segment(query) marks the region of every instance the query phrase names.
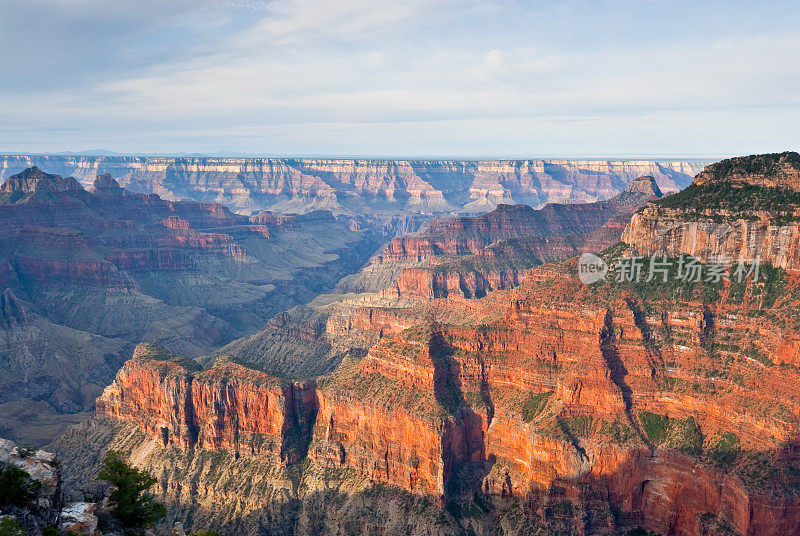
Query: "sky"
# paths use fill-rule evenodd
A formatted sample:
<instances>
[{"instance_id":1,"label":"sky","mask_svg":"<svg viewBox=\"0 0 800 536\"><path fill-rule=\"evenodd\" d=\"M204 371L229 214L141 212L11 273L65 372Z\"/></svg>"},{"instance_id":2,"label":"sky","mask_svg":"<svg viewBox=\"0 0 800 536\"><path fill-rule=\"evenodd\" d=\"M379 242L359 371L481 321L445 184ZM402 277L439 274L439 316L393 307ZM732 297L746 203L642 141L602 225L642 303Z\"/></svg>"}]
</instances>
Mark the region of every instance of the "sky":
<instances>
[{"instance_id":1,"label":"sky","mask_svg":"<svg viewBox=\"0 0 800 536\"><path fill-rule=\"evenodd\" d=\"M413 0L0 0L0 151L38 153L100 149L128 153L206 153L285 156L528 157L716 157L800 149L800 1L569 0L547 1Z\"/></svg>"}]
</instances>

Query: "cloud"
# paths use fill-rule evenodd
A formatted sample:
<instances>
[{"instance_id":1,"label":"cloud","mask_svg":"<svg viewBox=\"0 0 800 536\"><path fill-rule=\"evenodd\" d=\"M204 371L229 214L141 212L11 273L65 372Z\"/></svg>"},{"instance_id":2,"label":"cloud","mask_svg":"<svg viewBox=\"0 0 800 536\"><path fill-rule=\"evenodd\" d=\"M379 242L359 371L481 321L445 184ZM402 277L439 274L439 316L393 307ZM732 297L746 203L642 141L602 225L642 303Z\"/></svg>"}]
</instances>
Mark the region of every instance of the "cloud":
<instances>
[{"instance_id":1,"label":"cloud","mask_svg":"<svg viewBox=\"0 0 800 536\"><path fill-rule=\"evenodd\" d=\"M370 2L364 2L360 0L340 0L336 2L321 0L276 0L268 5L265 18L257 25L237 37L238 44L245 47L262 44L275 45L327 40L352 41L362 41L373 37L377 34L392 30L399 25L416 19L428 5L423 1L398 2L389 0L374 0Z\"/></svg>"},{"instance_id":2,"label":"cloud","mask_svg":"<svg viewBox=\"0 0 800 536\"><path fill-rule=\"evenodd\" d=\"M654 147L641 138L645 132L667 152L705 152L742 141L731 134L731 117L750 127L753 146L768 138L777 144L792 141L786 128L800 104L800 69L792 57L800 47L800 33L784 18L773 20L775 6L755 14L743 3L737 16L713 1L701 6L680 1L639 3L566 1L533 3L436 0L387 1L311 0L168 2L144 1L142 10L127 2L33 0L28 7L16 2L10 13L17 23L40 16L54 31L42 44L28 38L30 64L12 57L5 70L37 73L0 87L0 113L7 125L0 127L0 147L59 150L101 146L120 151L275 150L292 153L394 154L420 151L428 154L509 153L536 146L563 154L596 153L596 148ZM0 39L0 46L26 34L18 28ZM76 24L54 25L47 10ZM60 127L79 129L66 140ZM781 7L796 14L800 9L786 3ZM642 117L660 124L641 127ZM709 140L695 139L697 131L707 133ZM770 27L757 24L763 18L770 18ZM37 131L38 137L18 133Z\"/></svg>"}]
</instances>

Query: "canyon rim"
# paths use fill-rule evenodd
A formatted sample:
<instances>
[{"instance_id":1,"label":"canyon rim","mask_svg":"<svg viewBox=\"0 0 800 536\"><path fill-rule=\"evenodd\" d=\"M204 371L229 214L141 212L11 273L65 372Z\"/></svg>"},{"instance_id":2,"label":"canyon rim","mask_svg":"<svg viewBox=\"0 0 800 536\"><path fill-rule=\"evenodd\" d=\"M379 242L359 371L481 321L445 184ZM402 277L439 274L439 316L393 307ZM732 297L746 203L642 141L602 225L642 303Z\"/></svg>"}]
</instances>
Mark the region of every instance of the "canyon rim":
<instances>
[{"instance_id":1,"label":"canyon rim","mask_svg":"<svg viewBox=\"0 0 800 536\"><path fill-rule=\"evenodd\" d=\"M0 536L800 536L800 62L800 3L793 1L370 0L4 0L0 8Z\"/></svg>"}]
</instances>

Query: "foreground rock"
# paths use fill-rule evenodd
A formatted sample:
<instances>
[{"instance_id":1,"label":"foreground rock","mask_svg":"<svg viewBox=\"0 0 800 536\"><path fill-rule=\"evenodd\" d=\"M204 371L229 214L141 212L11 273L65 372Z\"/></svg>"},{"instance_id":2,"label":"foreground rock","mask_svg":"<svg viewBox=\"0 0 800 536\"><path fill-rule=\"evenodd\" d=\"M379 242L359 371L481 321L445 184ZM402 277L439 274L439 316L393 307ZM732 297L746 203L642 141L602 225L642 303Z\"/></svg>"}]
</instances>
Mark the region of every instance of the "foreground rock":
<instances>
[{"instance_id":1,"label":"foreground rock","mask_svg":"<svg viewBox=\"0 0 800 536\"><path fill-rule=\"evenodd\" d=\"M99 520L96 514L98 508L96 503L76 502L68 505L63 508L60 513L60 520L62 529L71 534L94 535L97 531Z\"/></svg>"},{"instance_id":2,"label":"foreground rock","mask_svg":"<svg viewBox=\"0 0 800 536\"><path fill-rule=\"evenodd\" d=\"M4 439L0 439L0 468L16 467L24 471L34 480L41 483L34 502L33 511L45 513L60 507L60 479L54 455L42 450L31 451L18 448L14 442Z\"/></svg>"},{"instance_id":3,"label":"foreground rock","mask_svg":"<svg viewBox=\"0 0 800 536\"><path fill-rule=\"evenodd\" d=\"M32 490L34 495L31 500L22 505L0 504L0 516L6 515L13 518L28 531L37 534L47 526L60 527L60 512L63 505L63 501L59 469L53 454L40 450L33 451L22 448L18 448L16 444L6 439L0 439L0 471L4 471L10 467L15 467L25 472L32 479L33 484L28 491Z\"/></svg>"}]
</instances>

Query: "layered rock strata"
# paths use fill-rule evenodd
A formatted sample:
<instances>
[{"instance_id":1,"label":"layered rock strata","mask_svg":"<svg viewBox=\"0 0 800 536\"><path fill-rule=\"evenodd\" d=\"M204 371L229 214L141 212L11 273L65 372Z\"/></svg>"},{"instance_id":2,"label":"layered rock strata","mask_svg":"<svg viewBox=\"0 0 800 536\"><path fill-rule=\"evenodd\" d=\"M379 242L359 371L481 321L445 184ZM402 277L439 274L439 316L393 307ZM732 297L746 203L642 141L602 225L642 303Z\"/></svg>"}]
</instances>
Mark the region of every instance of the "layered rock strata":
<instances>
[{"instance_id":1,"label":"layered rock strata","mask_svg":"<svg viewBox=\"0 0 800 536\"><path fill-rule=\"evenodd\" d=\"M697 176L693 185L681 193L650 204L634 215L624 233L623 240L644 255L663 253L670 255L688 254L707 262L752 262L756 259L784 269L800 270L800 155L796 153L780 153L727 160L710 166Z\"/></svg>"},{"instance_id":2,"label":"layered rock strata","mask_svg":"<svg viewBox=\"0 0 800 536\"><path fill-rule=\"evenodd\" d=\"M200 371L191 366L191 361L183 361L189 369L170 359L164 360L159 350L149 344L140 344L134 353L134 358L125 364L114 381L97 401L97 415L124 420L132 420L142 424L144 432L158 439L162 447L173 445L185 449L228 450L237 455L264 456L275 462L296 462L305 452L317 403L314 383L282 382L275 377L246 368L226 360L220 360L210 370Z\"/></svg>"},{"instance_id":3,"label":"layered rock strata","mask_svg":"<svg viewBox=\"0 0 800 536\"><path fill-rule=\"evenodd\" d=\"M59 417L93 409L94 400L140 340L158 343L184 355L199 356L242 336L258 331L276 313L313 298L319 292L332 288L343 275L357 270L382 242L382 230L359 228L356 221L319 210L301 215L280 215L264 212L251 217L237 215L219 204L165 200L154 194L134 193L121 187L109 174L98 176L88 191L78 181L31 168L9 178L0 189L0 371L0 433L15 440L50 441L68 424L83 416Z\"/></svg>"},{"instance_id":4,"label":"layered rock strata","mask_svg":"<svg viewBox=\"0 0 800 536\"><path fill-rule=\"evenodd\" d=\"M335 470L347 469L444 504L481 494L499 498L524 497L555 487L565 488L569 504L600 517L599 526L573 521L580 529L612 534L621 525L600 504L620 509L624 518L663 534L701 534L708 522L728 524L741 534L787 534L800 529L800 497L793 492L798 451L791 438L797 433L800 414L799 369L774 365L792 332L767 325L742 306L724 299L710 314L704 305L674 304L647 314L639 293L621 292L607 309L570 275L556 270L538 273L511 296L484 298L478 325L444 325L410 328L393 335L387 332L364 358L348 362L309 391L291 437L300 437L311 419L314 424L305 455L314 466ZM98 414L135 420L154 441L164 444L163 426L182 438L184 397L175 402L172 394L189 391L161 369L174 363L130 362L98 402ZM214 395L218 415L260 415L275 404L234 379L227 382L238 394ZM210 437L250 437L251 426L210 415L201 422L226 423L228 431L218 431ZM264 414L265 432L278 445L285 444L286 408L278 418ZM199 440L194 444L250 456L275 456L226 441ZM215 367L194 377L192 390L207 391L203 378L216 376ZM129 410L151 401L157 405L138 414ZM755 347L752 358L733 349L748 345ZM561 301L568 296L584 305L578 308ZM713 323L715 347L709 344L709 324ZM498 303L507 304L498 318ZM183 448L182 439L170 443Z\"/></svg>"},{"instance_id":5,"label":"layered rock strata","mask_svg":"<svg viewBox=\"0 0 800 536\"><path fill-rule=\"evenodd\" d=\"M632 180L625 191L609 200L592 203L559 205L549 204L540 210L521 205L499 205L497 209L481 216L434 220L415 235L393 239L374 261L378 264L400 266L400 273L388 288L383 289L382 294L390 298L435 299L455 295L467 298L479 298L494 290L510 289L518 286L527 270L542 263L560 260L588 251L598 252L618 242L631 214L645 203L660 198L663 194L652 177L646 176Z\"/></svg>"},{"instance_id":6,"label":"layered rock strata","mask_svg":"<svg viewBox=\"0 0 800 536\"><path fill-rule=\"evenodd\" d=\"M310 526L334 532L347 522L331 511L318 523L307 508L316 500L305 493L312 488L339 505L364 504L348 532L383 531L401 516L417 529L419 519L407 510L394 514L378 509L370 499L390 492L389 505L404 504L425 512L429 533L525 533L624 534L636 527L667 536L779 535L800 533L800 316L800 274L768 263L763 268L769 279L674 281L609 279L588 286L579 282L577 258L528 270L517 288L492 292L478 300L452 294L437 300L410 300L371 293L343 298L323 326L279 321L274 324L297 339L312 341L321 334L351 349L336 370L311 382L259 381L256 388L239 378L265 374L239 367L220 378L218 370L234 367L229 358L211 359L206 369L164 355L137 355L98 402L99 416L128 421L147 439L129 447L132 458L166 474L163 497L178 497L179 511L191 512L193 496L242 518L252 516L274 531L297 533ZM276 446L288 437L301 438L294 458L233 446L231 440L206 442L200 449L164 437L161 427L181 438L183 423L199 423L182 408L200 409L215 432L208 437L236 438L240 425L229 415L262 414ZM236 467L268 465L273 479L265 483L262 471L196 473L197 457L218 455L238 459ZM286 505L281 496L303 502L294 524L283 525L274 505ZM228 486L259 490L248 505L226 493ZM741 169L763 169L763 161L755 160L723 165L735 178ZM220 403L197 402L174 376L205 393ZM197 475L196 493L175 492L184 474ZM272 390L282 411L268 417L269 396L254 394ZM621 259L631 244L605 251L608 264ZM286 391L303 385L303 402L288 404ZM448 507L431 518L420 501ZM765 159L780 169L793 158L779 155ZM769 221L779 223L786 216L784 202ZM690 197L679 197L658 206L678 206ZM284 337L265 351L281 353ZM112 445L129 441L115 434ZM231 384L241 396L226 392Z\"/></svg>"},{"instance_id":7,"label":"layered rock strata","mask_svg":"<svg viewBox=\"0 0 800 536\"><path fill-rule=\"evenodd\" d=\"M615 161L535 160L500 161L347 160L248 158L105 157L8 155L0 157L0 176L6 177L34 165L48 172L75 177L89 185L96 174L111 173L125 187L138 192L158 194L165 198L201 201L216 201L243 213L253 213L266 209L294 213L320 209L349 214L383 213L386 218L408 213L447 214L488 212L501 203L522 203L537 207L549 202L588 202L612 197L623 190L632 179L644 175L654 176L663 191L675 191L686 186L707 162L693 161Z\"/></svg>"}]
</instances>

